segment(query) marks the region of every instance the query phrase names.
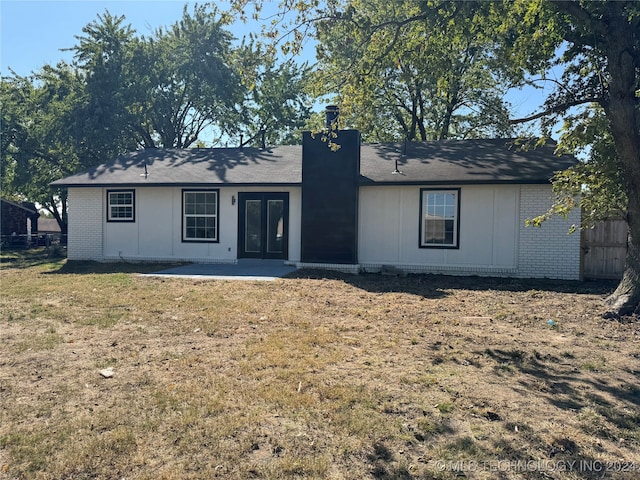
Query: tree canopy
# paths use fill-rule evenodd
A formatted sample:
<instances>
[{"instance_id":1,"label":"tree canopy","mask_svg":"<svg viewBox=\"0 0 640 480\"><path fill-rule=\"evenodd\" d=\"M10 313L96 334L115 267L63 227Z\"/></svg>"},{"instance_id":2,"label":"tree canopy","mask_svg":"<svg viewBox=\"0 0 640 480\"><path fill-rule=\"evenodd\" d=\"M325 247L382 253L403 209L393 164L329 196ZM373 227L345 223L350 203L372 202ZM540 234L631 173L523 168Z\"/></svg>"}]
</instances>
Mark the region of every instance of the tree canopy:
<instances>
[{"instance_id":1,"label":"tree canopy","mask_svg":"<svg viewBox=\"0 0 640 480\"><path fill-rule=\"evenodd\" d=\"M309 115L310 101L303 88L307 70L279 60L258 41L238 44L227 28L231 18L212 5L195 6L190 10L185 6L182 17L172 25L159 29L149 37L138 36L123 16L113 15L106 11L84 27L77 37L73 64L46 65L29 77L14 75L1 78L0 99L2 103L1 149L2 193L36 202L55 216L64 233L66 229L66 192L52 190L48 185L52 181L109 161L126 152L142 148L189 148L197 145L252 144L291 142Z\"/></svg>"},{"instance_id":2,"label":"tree canopy","mask_svg":"<svg viewBox=\"0 0 640 480\"><path fill-rule=\"evenodd\" d=\"M584 181L583 202L577 205L588 207L587 217L593 216L594 207L603 216L614 210L621 210L629 227L628 250L623 278L617 289L608 300L611 315L635 313L640 315L640 108L638 100L640 89L640 4L634 2L574 1L556 2L516 2L515 20L509 30L517 40L506 44L505 50L514 60L514 65L522 70L535 66L560 66L563 72L554 93L548 97L541 111L524 120L561 115L565 120L564 147L589 145L591 149L587 163L556 178L555 187L572 184L574 190ZM571 107L586 106L588 110L577 116L571 113Z\"/></svg>"},{"instance_id":3,"label":"tree canopy","mask_svg":"<svg viewBox=\"0 0 640 480\"><path fill-rule=\"evenodd\" d=\"M508 108L503 98L507 87L491 69L493 44L484 31L486 24L471 17L461 17L455 22L446 22L432 16L423 16L421 2L409 1L357 0L344 5L332 4L333 11L325 11L326 17L317 22L317 66L313 83L315 95L334 95L349 123L363 132L365 137L375 141L402 140L439 140L449 138L507 137L513 129L509 124Z\"/></svg>"},{"instance_id":4,"label":"tree canopy","mask_svg":"<svg viewBox=\"0 0 640 480\"><path fill-rule=\"evenodd\" d=\"M82 165L84 147L78 131L78 122L74 115L84 100L85 93L82 78L68 65L62 63L55 67L45 66L35 77L35 81L20 77L3 80L0 86L0 96L2 103L2 149L0 159L2 174L2 190L4 194L12 194L42 205L58 220L64 234L66 225L66 191L52 191L47 184L53 180L76 172Z\"/></svg>"}]
</instances>

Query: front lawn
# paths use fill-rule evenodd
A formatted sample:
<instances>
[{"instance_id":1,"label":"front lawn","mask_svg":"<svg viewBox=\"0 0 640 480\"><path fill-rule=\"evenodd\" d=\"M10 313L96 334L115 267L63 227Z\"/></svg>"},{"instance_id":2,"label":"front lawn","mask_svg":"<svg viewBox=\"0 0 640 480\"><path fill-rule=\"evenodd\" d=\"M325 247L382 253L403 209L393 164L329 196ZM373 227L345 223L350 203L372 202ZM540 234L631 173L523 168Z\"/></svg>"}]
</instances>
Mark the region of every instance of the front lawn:
<instances>
[{"instance_id":1,"label":"front lawn","mask_svg":"<svg viewBox=\"0 0 640 480\"><path fill-rule=\"evenodd\" d=\"M0 479L214 479L451 479L460 477L483 479L528 479L637 478L640 473L640 325L600 319L603 298L615 285L604 283L570 283L433 276L358 276L305 271L273 282L193 280L144 277L135 273L154 266L74 263L41 254L4 254L1 272L0 323Z\"/></svg>"}]
</instances>

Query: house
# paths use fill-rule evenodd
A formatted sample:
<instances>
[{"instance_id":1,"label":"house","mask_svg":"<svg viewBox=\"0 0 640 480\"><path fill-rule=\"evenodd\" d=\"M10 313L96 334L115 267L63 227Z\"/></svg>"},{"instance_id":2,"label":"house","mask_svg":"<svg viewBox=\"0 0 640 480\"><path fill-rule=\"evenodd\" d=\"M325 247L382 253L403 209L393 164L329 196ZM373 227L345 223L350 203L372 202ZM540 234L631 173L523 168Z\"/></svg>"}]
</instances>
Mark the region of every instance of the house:
<instances>
[{"instance_id":1,"label":"house","mask_svg":"<svg viewBox=\"0 0 640 480\"><path fill-rule=\"evenodd\" d=\"M27 202L18 202L2 198L0 201L0 235L3 245L14 246L26 246L30 244L32 235L36 235L38 231L38 217L40 216L34 204Z\"/></svg>"},{"instance_id":2,"label":"house","mask_svg":"<svg viewBox=\"0 0 640 480\"><path fill-rule=\"evenodd\" d=\"M57 220L54 218L40 217L38 224L38 235L50 235L58 238L61 234L61 230Z\"/></svg>"},{"instance_id":3,"label":"house","mask_svg":"<svg viewBox=\"0 0 640 480\"><path fill-rule=\"evenodd\" d=\"M69 202L68 259L106 261L179 261L234 263L243 258L281 259L292 265L354 271L379 271L388 265L410 272L427 272L460 275L580 279L580 235L567 235L570 226L581 221L577 210L567 219L552 219L539 228L525 227L525 221L548 210L552 200L550 176L576 163L573 156L555 156L553 144L526 151L508 139L460 140L398 144L362 144L356 130L340 130L334 142L341 147L334 152L321 137L305 132L301 146L172 150L149 149L130 153L102 166L53 182L54 186L68 187Z\"/></svg>"},{"instance_id":4,"label":"house","mask_svg":"<svg viewBox=\"0 0 640 480\"><path fill-rule=\"evenodd\" d=\"M55 218L40 217L38 223L38 228L37 237L33 241L38 245L50 247L52 243L57 242L64 244L66 240L66 236L62 235L60 226Z\"/></svg>"}]
</instances>

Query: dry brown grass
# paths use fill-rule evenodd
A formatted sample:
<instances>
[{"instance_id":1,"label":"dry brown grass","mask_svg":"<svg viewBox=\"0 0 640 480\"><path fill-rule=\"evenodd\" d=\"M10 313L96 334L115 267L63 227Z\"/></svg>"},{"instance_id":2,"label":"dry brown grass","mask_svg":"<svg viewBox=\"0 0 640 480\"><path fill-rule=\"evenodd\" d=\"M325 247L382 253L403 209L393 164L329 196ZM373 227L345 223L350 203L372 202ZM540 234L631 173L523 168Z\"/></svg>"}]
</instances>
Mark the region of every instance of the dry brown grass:
<instances>
[{"instance_id":1,"label":"dry brown grass","mask_svg":"<svg viewBox=\"0 0 640 480\"><path fill-rule=\"evenodd\" d=\"M273 282L202 281L140 277L133 272L149 266L73 264L40 256L3 258L0 312L0 479L288 479L455 479L461 468L468 478L536 479L637 478L640 467L640 325L605 321L598 316L602 298L613 285L416 276L406 277L331 275L309 272ZM113 378L101 378L100 369L113 367Z\"/></svg>"}]
</instances>

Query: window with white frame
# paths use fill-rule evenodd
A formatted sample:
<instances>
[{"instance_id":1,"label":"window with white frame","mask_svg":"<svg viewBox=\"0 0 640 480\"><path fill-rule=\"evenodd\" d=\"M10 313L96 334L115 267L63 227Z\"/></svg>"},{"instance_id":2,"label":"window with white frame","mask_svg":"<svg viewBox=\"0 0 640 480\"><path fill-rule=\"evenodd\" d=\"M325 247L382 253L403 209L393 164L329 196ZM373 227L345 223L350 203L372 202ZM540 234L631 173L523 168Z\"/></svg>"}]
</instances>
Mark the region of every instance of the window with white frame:
<instances>
[{"instance_id":1,"label":"window with white frame","mask_svg":"<svg viewBox=\"0 0 640 480\"><path fill-rule=\"evenodd\" d=\"M135 195L134 190L107 190L107 221L112 222L135 222Z\"/></svg>"},{"instance_id":2,"label":"window with white frame","mask_svg":"<svg viewBox=\"0 0 640 480\"><path fill-rule=\"evenodd\" d=\"M421 189L420 222L420 247L459 248L459 189Z\"/></svg>"},{"instance_id":3,"label":"window with white frame","mask_svg":"<svg viewBox=\"0 0 640 480\"><path fill-rule=\"evenodd\" d=\"M183 241L210 242L218 242L218 219L219 205L218 198L219 194L218 190L183 190Z\"/></svg>"}]
</instances>

